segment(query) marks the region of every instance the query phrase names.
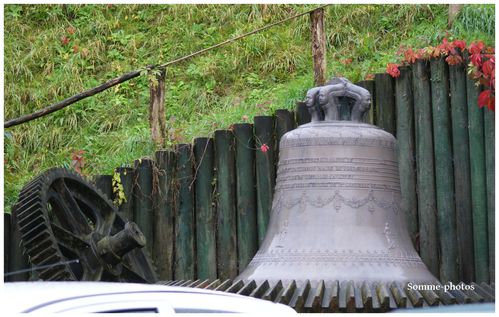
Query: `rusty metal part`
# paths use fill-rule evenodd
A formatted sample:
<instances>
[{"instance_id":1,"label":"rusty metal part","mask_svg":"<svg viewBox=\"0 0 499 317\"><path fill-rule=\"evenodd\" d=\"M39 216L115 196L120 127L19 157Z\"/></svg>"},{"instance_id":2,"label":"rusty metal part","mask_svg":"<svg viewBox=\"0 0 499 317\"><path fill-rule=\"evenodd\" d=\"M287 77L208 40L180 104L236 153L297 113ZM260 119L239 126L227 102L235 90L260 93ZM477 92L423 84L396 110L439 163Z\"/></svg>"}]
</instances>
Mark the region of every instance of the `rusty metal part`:
<instances>
[{"instance_id":1,"label":"rusty metal part","mask_svg":"<svg viewBox=\"0 0 499 317\"><path fill-rule=\"evenodd\" d=\"M396 281L388 282L378 282L360 281L356 282L344 280L331 280L307 281L301 286L294 279L284 284L281 280L276 283L265 281L263 283L252 280L247 281L219 280L178 280L176 281L161 281L157 284L183 286L222 291L254 297L288 305L300 313L373 312L386 312L394 309L417 308L446 305L494 302L495 298L493 287L484 283L480 285L473 283L474 290L454 290L446 292L435 290L413 290L405 283Z\"/></svg>"},{"instance_id":2,"label":"rusty metal part","mask_svg":"<svg viewBox=\"0 0 499 317\"><path fill-rule=\"evenodd\" d=\"M153 283L158 280L150 259L143 248L146 242L144 237L135 223L126 222L117 212L116 208L106 196L79 175L62 168L53 168L38 176L23 188L13 209L13 216L17 218L22 239L31 263L36 266L50 266L38 272L39 278L43 280L119 281L128 282Z\"/></svg>"}]
</instances>

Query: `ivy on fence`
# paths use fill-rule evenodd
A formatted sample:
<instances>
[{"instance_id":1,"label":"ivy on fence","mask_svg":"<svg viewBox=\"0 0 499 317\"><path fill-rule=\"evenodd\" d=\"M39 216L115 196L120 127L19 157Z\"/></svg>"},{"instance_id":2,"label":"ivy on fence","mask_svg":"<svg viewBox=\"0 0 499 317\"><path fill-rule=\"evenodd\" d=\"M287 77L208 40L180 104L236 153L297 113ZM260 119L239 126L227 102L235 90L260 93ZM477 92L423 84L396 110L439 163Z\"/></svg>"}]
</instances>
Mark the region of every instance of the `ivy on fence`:
<instances>
[{"instance_id":1,"label":"ivy on fence","mask_svg":"<svg viewBox=\"0 0 499 317\"><path fill-rule=\"evenodd\" d=\"M486 47L482 41L472 42L467 48L465 40L456 40L449 42L447 38L444 38L441 44L435 47L431 46L415 50L409 47L401 46L397 53L402 59L397 63L390 63L387 65L386 72L395 78L400 76L399 66L413 64L419 59L427 60L434 58L445 57L445 61L450 65L458 65L464 63L463 55L469 57L468 73L473 79L477 81L477 85L482 85L486 88L478 95L478 104L480 108L485 106L492 111L495 111L495 49L492 47Z\"/></svg>"}]
</instances>

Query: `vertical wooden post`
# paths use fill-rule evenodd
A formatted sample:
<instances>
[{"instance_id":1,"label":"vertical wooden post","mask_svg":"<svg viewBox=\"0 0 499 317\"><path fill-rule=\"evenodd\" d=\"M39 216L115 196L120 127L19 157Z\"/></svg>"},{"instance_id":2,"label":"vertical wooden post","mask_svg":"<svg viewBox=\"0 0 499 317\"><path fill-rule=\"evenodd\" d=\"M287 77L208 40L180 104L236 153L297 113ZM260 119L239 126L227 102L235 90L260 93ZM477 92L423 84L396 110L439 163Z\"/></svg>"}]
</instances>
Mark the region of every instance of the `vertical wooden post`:
<instances>
[{"instance_id":1,"label":"vertical wooden post","mask_svg":"<svg viewBox=\"0 0 499 317\"><path fill-rule=\"evenodd\" d=\"M400 67L400 75L395 81L396 106L397 112L397 129L398 151L398 157L401 192L401 210L405 212L408 228L412 242L415 243L418 232L418 214L416 188L415 140L414 129L414 109L412 89L412 71L410 67Z\"/></svg>"},{"instance_id":2,"label":"vertical wooden post","mask_svg":"<svg viewBox=\"0 0 499 317\"><path fill-rule=\"evenodd\" d=\"M314 80L315 86L321 86L325 84L326 80L326 39L324 27L324 12L323 8L310 12L311 22L312 44L312 52L314 72Z\"/></svg>"},{"instance_id":3,"label":"vertical wooden post","mask_svg":"<svg viewBox=\"0 0 499 317\"><path fill-rule=\"evenodd\" d=\"M4 264L4 273L10 272L9 263L10 256L11 242L11 214L5 213L4 214L4 260L3 258ZM8 277L4 277L4 282L6 282Z\"/></svg>"},{"instance_id":4,"label":"vertical wooden post","mask_svg":"<svg viewBox=\"0 0 499 317\"><path fill-rule=\"evenodd\" d=\"M293 116L292 116L291 112L286 109L277 109L275 112L275 128L276 144L275 149L276 147L276 156L278 153L280 140L283 135L294 128Z\"/></svg>"},{"instance_id":5,"label":"vertical wooden post","mask_svg":"<svg viewBox=\"0 0 499 317\"><path fill-rule=\"evenodd\" d=\"M487 205L486 180L485 169L485 158L483 110L478 107L478 103L479 87L476 86L474 81L467 76L466 81L467 96L469 137L471 192L474 243L475 261L475 278L476 282L484 282L488 283L489 275L489 266L488 262L489 258L488 250Z\"/></svg>"},{"instance_id":6,"label":"vertical wooden post","mask_svg":"<svg viewBox=\"0 0 499 317\"><path fill-rule=\"evenodd\" d=\"M177 183L178 196L175 192L175 200L176 220L175 235L176 239L175 248L175 256L174 279L195 279L195 227L193 195L194 189L191 185L193 177L191 149L191 144L180 144L176 146L177 158Z\"/></svg>"},{"instance_id":7,"label":"vertical wooden post","mask_svg":"<svg viewBox=\"0 0 499 317\"><path fill-rule=\"evenodd\" d=\"M134 169L130 167L120 167L115 169L115 173L119 173L120 180L123 187L126 202L123 202L118 208L121 215L130 221L135 221L133 214L133 203L134 199L133 194L133 189Z\"/></svg>"},{"instance_id":8,"label":"vertical wooden post","mask_svg":"<svg viewBox=\"0 0 499 317\"><path fill-rule=\"evenodd\" d=\"M94 182L96 187L104 194L106 195L108 199L112 201L113 197L112 190L112 176L110 175L97 175Z\"/></svg>"},{"instance_id":9,"label":"vertical wooden post","mask_svg":"<svg viewBox=\"0 0 499 317\"><path fill-rule=\"evenodd\" d=\"M376 116L377 114L376 123L377 125L386 131L394 135L396 134L396 120L395 116L394 93L394 87L393 78L389 74L383 73L375 74L375 84L376 110Z\"/></svg>"},{"instance_id":10,"label":"vertical wooden post","mask_svg":"<svg viewBox=\"0 0 499 317\"><path fill-rule=\"evenodd\" d=\"M474 256L471 195L471 188L469 150L468 122L466 88L466 73L463 65L449 65L449 77L451 98L451 114L453 146L455 193L456 216L458 245L458 251L460 274L460 280L466 283L474 281L475 272L474 267Z\"/></svg>"},{"instance_id":11,"label":"vertical wooden post","mask_svg":"<svg viewBox=\"0 0 499 317\"><path fill-rule=\"evenodd\" d=\"M236 210L235 168L235 163L234 158L235 154L233 134L227 130L217 130L214 137L215 143L215 158L217 185L217 256L218 278L222 280L235 278L238 274L237 265L237 230L236 225L237 221Z\"/></svg>"},{"instance_id":12,"label":"vertical wooden post","mask_svg":"<svg viewBox=\"0 0 499 317\"><path fill-rule=\"evenodd\" d=\"M256 223L255 188L254 163L254 149L253 128L251 124L245 123L233 125L236 142L236 175L237 219L238 253L238 269L241 273L247 266L257 250L258 242Z\"/></svg>"},{"instance_id":13,"label":"vertical wooden post","mask_svg":"<svg viewBox=\"0 0 499 317\"><path fill-rule=\"evenodd\" d=\"M147 158L144 158L139 160L135 160L134 191L134 217L135 221L146 238L146 248L150 255L153 255L153 221L152 198L153 187L152 186L152 179L153 161Z\"/></svg>"},{"instance_id":14,"label":"vertical wooden post","mask_svg":"<svg viewBox=\"0 0 499 317\"><path fill-rule=\"evenodd\" d=\"M490 282L495 281L495 114L491 110L487 109L483 111L484 117L485 158L486 166L486 181L487 185L486 189L487 195L487 219L488 229L489 251L489 278Z\"/></svg>"},{"instance_id":15,"label":"vertical wooden post","mask_svg":"<svg viewBox=\"0 0 499 317\"><path fill-rule=\"evenodd\" d=\"M311 116L305 103L305 102L298 101L296 105L295 111L296 115L296 120L297 126L299 126L310 122L311 120Z\"/></svg>"},{"instance_id":16,"label":"vertical wooden post","mask_svg":"<svg viewBox=\"0 0 499 317\"><path fill-rule=\"evenodd\" d=\"M197 278L202 279L215 279L217 276L216 251L216 244L215 209L212 205L213 199L212 195L213 191L213 140L210 138L196 138L194 141L194 154L196 170L195 179L195 204L196 226L197 273Z\"/></svg>"},{"instance_id":17,"label":"vertical wooden post","mask_svg":"<svg viewBox=\"0 0 499 317\"><path fill-rule=\"evenodd\" d=\"M255 156L257 200L257 212L258 240L260 246L266 233L272 205L273 191L275 184L275 171L274 158L273 135L274 121L272 116L254 116L254 130L257 150ZM261 147L265 143L269 148L264 152Z\"/></svg>"},{"instance_id":18,"label":"vertical wooden post","mask_svg":"<svg viewBox=\"0 0 499 317\"><path fill-rule=\"evenodd\" d=\"M433 117L433 128L435 163L435 170L438 228L440 243L441 256L440 271L440 281L443 283L453 282L458 283L457 260L457 248L456 221L454 197L454 178L452 154L452 148L450 115L448 75L447 65L443 58L439 59L435 59L430 62L431 72L432 111Z\"/></svg>"},{"instance_id":19,"label":"vertical wooden post","mask_svg":"<svg viewBox=\"0 0 499 317\"><path fill-rule=\"evenodd\" d=\"M421 257L432 273L438 278L439 274L439 260L438 251L436 206L435 189L434 158L432 132L430 81L428 69L425 61L419 60L414 64L413 71L413 87L415 115L416 144L418 201L420 244L420 251Z\"/></svg>"},{"instance_id":20,"label":"vertical wooden post","mask_svg":"<svg viewBox=\"0 0 499 317\"><path fill-rule=\"evenodd\" d=\"M157 151L155 154L155 161L157 169L158 190L154 192L153 202L154 218L154 230L153 253L158 275L160 280L173 280L173 254L175 237L174 230L174 211L172 207L172 182L175 162L174 157L174 152L170 151Z\"/></svg>"},{"instance_id":21,"label":"vertical wooden post","mask_svg":"<svg viewBox=\"0 0 499 317\"><path fill-rule=\"evenodd\" d=\"M151 80L149 84L150 86L150 99L149 120L151 128L151 134L152 140L157 146L161 147L164 141L166 132L165 111L164 107L165 87L165 74L166 72L163 68L157 76L155 80Z\"/></svg>"},{"instance_id":22,"label":"vertical wooden post","mask_svg":"<svg viewBox=\"0 0 499 317\"><path fill-rule=\"evenodd\" d=\"M375 89L375 82L372 80L364 80L356 83L356 86L357 85L366 89L370 92L371 98L371 106L368 112L364 115L363 122L375 125L375 102L376 98Z\"/></svg>"}]
</instances>

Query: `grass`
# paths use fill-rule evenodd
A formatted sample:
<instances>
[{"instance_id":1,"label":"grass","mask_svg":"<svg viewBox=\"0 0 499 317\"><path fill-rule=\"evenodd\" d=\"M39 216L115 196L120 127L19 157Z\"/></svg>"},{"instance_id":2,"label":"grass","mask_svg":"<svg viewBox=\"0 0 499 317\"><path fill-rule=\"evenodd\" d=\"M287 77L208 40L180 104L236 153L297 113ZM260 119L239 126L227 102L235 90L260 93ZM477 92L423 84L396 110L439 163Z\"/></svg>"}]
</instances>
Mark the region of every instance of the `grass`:
<instances>
[{"instance_id":1,"label":"grass","mask_svg":"<svg viewBox=\"0 0 499 317\"><path fill-rule=\"evenodd\" d=\"M10 119L36 110L97 85L106 80L146 65L165 62L314 7L309 5L5 5L5 60L5 118ZM292 109L296 103L313 84L309 21L305 16L167 69L166 109L169 138L165 147L181 142L189 142L196 136L209 136L217 129L226 128L247 115L251 121L254 115L270 114L277 108ZM84 149L87 174L110 174L115 167L132 163L134 159L152 155L155 149L151 143L148 122L148 82L144 75L43 118L6 130L5 135L5 210L9 210L23 185L36 175L50 167L71 164L71 152ZM395 60L395 53L401 44L417 47L438 43L444 36L469 40L480 39L493 46L494 41L494 5L466 5L452 29L447 29L447 5L332 5L326 8L328 75L342 75L353 81L363 79L369 74L385 71L386 64ZM345 58L352 58L352 64L341 63Z\"/></svg>"}]
</instances>

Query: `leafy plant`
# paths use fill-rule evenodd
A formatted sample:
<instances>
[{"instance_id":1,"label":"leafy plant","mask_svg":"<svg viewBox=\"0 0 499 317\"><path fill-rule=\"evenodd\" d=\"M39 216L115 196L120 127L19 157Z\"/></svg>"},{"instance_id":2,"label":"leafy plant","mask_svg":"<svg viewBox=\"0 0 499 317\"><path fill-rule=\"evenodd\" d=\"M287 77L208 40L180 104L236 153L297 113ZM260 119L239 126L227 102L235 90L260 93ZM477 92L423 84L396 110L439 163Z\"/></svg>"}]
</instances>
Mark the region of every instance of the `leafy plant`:
<instances>
[{"instance_id":1,"label":"leafy plant","mask_svg":"<svg viewBox=\"0 0 499 317\"><path fill-rule=\"evenodd\" d=\"M113 203L117 206L121 206L122 204L127 202L126 196L125 195L124 188L121 181L120 173L116 171L115 171L112 178L112 189L114 197ZM126 169L125 172L126 174Z\"/></svg>"},{"instance_id":2,"label":"leafy plant","mask_svg":"<svg viewBox=\"0 0 499 317\"><path fill-rule=\"evenodd\" d=\"M450 65L457 65L462 64L464 60L461 54L466 51L469 55L470 63L468 66L468 72L477 81L477 85L482 84L487 88L478 95L478 103L479 107L486 107L493 111L495 106L495 49L492 47L485 47L484 41L474 42L467 48L465 40L456 40L449 42L447 38L444 38L441 44L435 47L431 46L415 50L409 47L401 46L397 54L403 56L401 63L408 65L414 63L419 59L426 59L444 57L446 62ZM395 78L400 76L399 64L393 63L388 63L386 72Z\"/></svg>"}]
</instances>

